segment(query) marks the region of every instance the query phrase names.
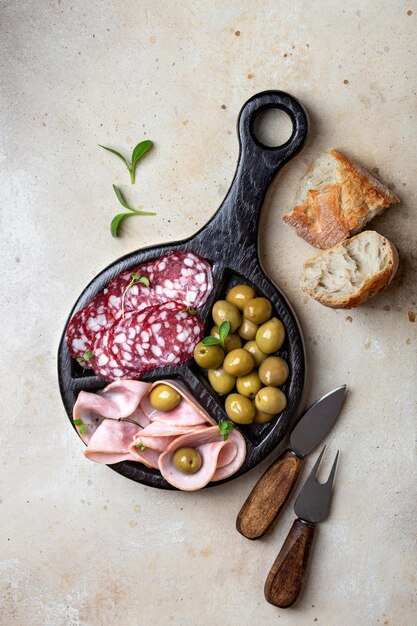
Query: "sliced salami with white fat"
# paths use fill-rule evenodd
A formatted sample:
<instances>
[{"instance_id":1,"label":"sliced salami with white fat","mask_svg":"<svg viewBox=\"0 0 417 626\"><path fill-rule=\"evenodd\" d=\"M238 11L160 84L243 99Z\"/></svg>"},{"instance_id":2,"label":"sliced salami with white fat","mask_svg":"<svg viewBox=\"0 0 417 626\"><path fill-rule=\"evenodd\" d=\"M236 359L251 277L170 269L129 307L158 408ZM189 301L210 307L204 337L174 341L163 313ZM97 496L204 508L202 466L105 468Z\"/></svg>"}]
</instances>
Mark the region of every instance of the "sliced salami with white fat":
<instances>
[{"instance_id":1,"label":"sliced salami with white fat","mask_svg":"<svg viewBox=\"0 0 417 626\"><path fill-rule=\"evenodd\" d=\"M151 306L159 304L160 302L153 288L154 273L153 272L153 264L144 264L134 269L119 275L112 280L104 291L108 298L108 306L110 310L116 318L122 317L124 312L136 311L140 312ZM139 276L148 279L150 286L140 282L131 283L135 276Z\"/></svg>"},{"instance_id":2,"label":"sliced salami with white fat","mask_svg":"<svg viewBox=\"0 0 417 626\"><path fill-rule=\"evenodd\" d=\"M213 281L211 267L209 263L191 251L174 251L157 260L154 264L153 289L161 301L177 301L191 308L200 308L206 301L213 288Z\"/></svg>"},{"instance_id":3,"label":"sliced salami with white fat","mask_svg":"<svg viewBox=\"0 0 417 626\"><path fill-rule=\"evenodd\" d=\"M101 293L93 298L84 308L76 313L68 325L66 334L67 344L71 355L75 358L82 358L87 351L93 351L93 347L96 334L111 327L114 322L114 318L108 309L107 302L107 296ZM91 363L87 361L82 365L86 367L91 367Z\"/></svg>"},{"instance_id":4,"label":"sliced salami with white fat","mask_svg":"<svg viewBox=\"0 0 417 626\"><path fill-rule=\"evenodd\" d=\"M140 377L144 372L154 368L178 364L186 361L190 358L195 346L203 336L203 323L199 317L191 314L183 309L183 305L173 302L168 302L139 313L133 312L127 313L125 317L116 322L111 329L102 335L98 334L94 347L93 367L96 374L108 380L115 380L123 378Z\"/></svg>"}]
</instances>

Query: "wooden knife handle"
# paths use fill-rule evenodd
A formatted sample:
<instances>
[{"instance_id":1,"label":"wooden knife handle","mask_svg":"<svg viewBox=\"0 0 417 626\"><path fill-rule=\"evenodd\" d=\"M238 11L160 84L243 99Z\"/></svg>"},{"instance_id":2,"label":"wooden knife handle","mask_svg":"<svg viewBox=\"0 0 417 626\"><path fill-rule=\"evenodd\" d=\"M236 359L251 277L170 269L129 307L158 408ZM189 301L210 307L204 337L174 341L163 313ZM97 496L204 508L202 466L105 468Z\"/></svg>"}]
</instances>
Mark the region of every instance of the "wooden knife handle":
<instances>
[{"instance_id":1,"label":"wooden knife handle","mask_svg":"<svg viewBox=\"0 0 417 626\"><path fill-rule=\"evenodd\" d=\"M264 591L266 600L271 604L281 608L286 608L293 604L299 595L306 572L310 551L312 544L315 531L315 524L304 522L297 518L294 522L280 551L270 571L265 584Z\"/></svg>"},{"instance_id":2,"label":"wooden knife handle","mask_svg":"<svg viewBox=\"0 0 417 626\"><path fill-rule=\"evenodd\" d=\"M246 537L253 540L262 536L267 532L285 504L296 482L303 463L302 459L287 449L266 471L257 482L239 512L236 523L237 530Z\"/></svg>"}]
</instances>

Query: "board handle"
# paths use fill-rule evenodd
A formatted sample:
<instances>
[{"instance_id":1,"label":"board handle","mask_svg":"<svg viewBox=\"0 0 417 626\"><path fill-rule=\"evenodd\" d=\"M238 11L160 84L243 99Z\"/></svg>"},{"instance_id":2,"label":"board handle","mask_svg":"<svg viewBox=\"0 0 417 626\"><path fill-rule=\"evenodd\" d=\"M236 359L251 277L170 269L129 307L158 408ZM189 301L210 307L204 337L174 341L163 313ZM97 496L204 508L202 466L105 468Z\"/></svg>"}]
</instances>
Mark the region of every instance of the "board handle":
<instances>
[{"instance_id":1,"label":"board handle","mask_svg":"<svg viewBox=\"0 0 417 626\"><path fill-rule=\"evenodd\" d=\"M304 461L290 450L286 450L280 456L266 471L257 482L243 505L237 517L236 528L245 537L252 540L260 538L268 531L286 503L296 482Z\"/></svg>"},{"instance_id":2,"label":"board handle","mask_svg":"<svg viewBox=\"0 0 417 626\"><path fill-rule=\"evenodd\" d=\"M266 600L273 605L282 608L286 608L292 605L295 601L300 593L306 572L311 548L313 541L315 530L315 524L305 522L297 518L294 522L280 551L269 573L265 583L264 592Z\"/></svg>"},{"instance_id":3,"label":"board handle","mask_svg":"<svg viewBox=\"0 0 417 626\"><path fill-rule=\"evenodd\" d=\"M241 160L249 166L258 164L275 175L280 168L299 152L305 142L308 132L308 119L307 112L298 100L289 94L282 91L270 90L254 95L244 104L240 112L238 120L238 130L241 147ZM272 147L262 144L256 136L254 129L256 119L263 111L275 108L281 110L287 114L292 122L292 132L288 140L279 146Z\"/></svg>"},{"instance_id":4,"label":"board handle","mask_svg":"<svg viewBox=\"0 0 417 626\"><path fill-rule=\"evenodd\" d=\"M274 177L281 168L300 151L306 140L308 132L308 117L304 108L297 99L285 92L269 90L259 93L250 98L243 106L240 112L237 125L240 148L239 158L233 182L220 208L201 234L203 238L217 243L211 251L212 260L221 259L223 263L232 261L234 256L240 257L243 249L256 248L259 215L267 191ZM290 117L292 124L292 133L288 140L278 147L270 147L262 144L256 136L254 128L256 119L263 111L274 108L284 111Z\"/></svg>"}]
</instances>

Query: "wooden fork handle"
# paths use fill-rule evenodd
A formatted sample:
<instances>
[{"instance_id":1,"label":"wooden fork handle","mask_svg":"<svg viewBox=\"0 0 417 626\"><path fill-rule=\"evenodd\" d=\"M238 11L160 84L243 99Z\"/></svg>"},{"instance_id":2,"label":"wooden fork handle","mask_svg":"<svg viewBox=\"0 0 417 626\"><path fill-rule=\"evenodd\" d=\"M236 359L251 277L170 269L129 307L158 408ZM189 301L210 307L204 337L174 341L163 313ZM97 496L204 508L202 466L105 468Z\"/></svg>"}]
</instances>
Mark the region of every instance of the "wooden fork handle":
<instances>
[{"instance_id":1,"label":"wooden fork handle","mask_svg":"<svg viewBox=\"0 0 417 626\"><path fill-rule=\"evenodd\" d=\"M237 530L246 537L253 540L263 536L271 526L286 502L297 480L303 463L302 459L289 450L285 450L281 455L266 471L257 482L239 512L236 523Z\"/></svg>"},{"instance_id":2,"label":"wooden fork handle","mask_svg":"<svg viewBox=\"0 0 417 626\"><path fill-rule=\"evenodd\" d=\"M280 551L270 571L265 584L264 591L266 600L273 605L282 608L286 608L293 604L299 595L306 572L310 551L312 544L315 531L315 524L304 522L297 518L294 522Z\"/></svg>"}]
</instances>

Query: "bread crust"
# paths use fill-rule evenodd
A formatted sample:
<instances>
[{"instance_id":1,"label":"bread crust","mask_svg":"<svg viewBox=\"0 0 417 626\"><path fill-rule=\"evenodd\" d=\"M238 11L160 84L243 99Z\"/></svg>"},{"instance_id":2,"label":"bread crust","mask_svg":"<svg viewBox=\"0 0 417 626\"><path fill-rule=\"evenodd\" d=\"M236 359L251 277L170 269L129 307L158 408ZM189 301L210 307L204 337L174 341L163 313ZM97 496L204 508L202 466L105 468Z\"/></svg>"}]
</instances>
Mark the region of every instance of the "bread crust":
<instances>
[{"instance_id":1,"label":"bread crust","mask_svg":"<svg viewBox=\"0 0 417 626\"><path fill-rule=\"evenodd\" d=\"M301 285L302 289L318 302L327 307L338 309L349 309L354 308L362 304L370 298L380 293L386 289L391 282L397 270L399 262L399 257L398 252L394 244L386 238L379 235L387 244L390 255L389 261L384 269L368 278L360 287L357 292L349 296L336 301L332 301L323 296L319 296L312 290ZM353 238L338 244L332 248L320 253L307 261L304 265L304 270L315 261L318 257L331 254L334 249L342 246L346 247Z\"/></svg>"},{"instance_id":2,"label":"bread crust","mask_svg":"<svg viewBox=\"0 0 417 626\"><path fill-rule=\"evenodd\" d=\"M299 205L294 208L292 213L282 217L283 221L296 229L298 235L305 239L307 242L316 247L325 249L333 246L349 236L349 229L342 216L340 210L340 187L336 184L332 184L316 189L307 191L307 200L303 205Z\"/></svg>"},{"instance_id":3,"label":"bread crust","mask_svg":"<svg viewBox=\"0 0 417 626\"><path fill-rule=\"evenodd\" d=\"M306 189L306 198L305 202L294 207L292 212L283 216L283 221L296 229L298 235L317 248L327 249L346 239L361 230L368 221L394 203L399 202L399 198L389 189L373 176L342 153L335 149L331 149L330 153L334 160L335 176L337 182L320 185L315 189ZM312 170L313 166L309 166L308 173Z\"/></svg>"}]
</instances>

